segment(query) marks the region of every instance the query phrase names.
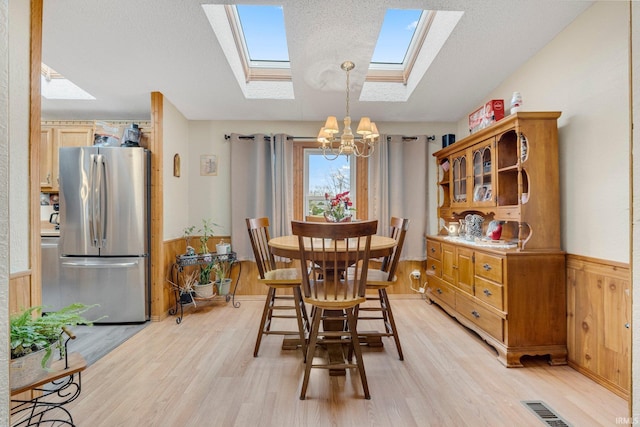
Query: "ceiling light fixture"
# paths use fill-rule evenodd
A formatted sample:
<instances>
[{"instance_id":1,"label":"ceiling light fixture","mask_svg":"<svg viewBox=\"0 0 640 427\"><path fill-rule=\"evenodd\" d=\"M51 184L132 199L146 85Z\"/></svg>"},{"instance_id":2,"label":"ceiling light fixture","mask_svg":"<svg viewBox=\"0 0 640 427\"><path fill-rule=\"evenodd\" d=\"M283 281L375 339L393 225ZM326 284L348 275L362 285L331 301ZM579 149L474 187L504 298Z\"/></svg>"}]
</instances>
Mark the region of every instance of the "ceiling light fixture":
<instances>
[{"instance_id":1,"label":"ceiling light fixture","mask_svg":"<svg viewBox=\"0 0 640 427\"><path fill-rule=\"evenodd\" d=\"M344 119L344 132L338 137L339 129L336 116L329 116L326 121L325 125L320 130L317 139L321 144L323 152L323 156L329 160L336 160L341 153L347 156L354 154L357 157L369 157L374 152L375 144L378 140L379 134L375 123L371 121L369 117L362 117L357 128L356 133L362 137L356 138L351 129L350 104L350 79L349 74L351 70L355 68L355 64L350 61L346 61L341 64L341 69L346 72L346 115ZM339 147L334 145L339 141Z\"/></svg>"}]
</instances>

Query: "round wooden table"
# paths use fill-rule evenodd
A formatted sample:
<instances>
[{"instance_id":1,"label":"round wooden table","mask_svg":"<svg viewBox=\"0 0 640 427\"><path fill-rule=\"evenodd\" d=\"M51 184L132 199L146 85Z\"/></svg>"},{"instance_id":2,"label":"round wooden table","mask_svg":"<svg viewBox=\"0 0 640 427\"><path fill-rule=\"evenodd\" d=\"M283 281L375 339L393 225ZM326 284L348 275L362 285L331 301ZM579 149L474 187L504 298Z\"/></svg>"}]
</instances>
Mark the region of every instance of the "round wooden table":
<instances>
[{"instance_id":1,"label":"round wooden table","mask_svg":"<svg viewBox=\"0 0 640 427\"><path fill-rule=\"evenodd\" d=\"M270 239L268 243L273 254L279 256L294 259L300 259L299 251L298 236L292 235L287 235L285 236L277 237ZM391 254L393 249L397 245L395 239L389 237L374 235L371 240L370 253L370 258L377 258L386 256Z\"/></svg>"},{"instance_id":2,"label":"round wooden table","mask_svg":"<svg viewBox=\"0 0 640 427\"><path fill-rule=\"evenodd\" d=\"M300 252L298 236L292 235L285 235L287 236L276 237L269 240L268 244L272 253L275 255L292 259L300 259ZM393 249L396 245L396 240L389 237L374 235L371 240L370 253L370 259L384 257L391 254ZM328 350L329 358L336 363L342 363L345 359L340 345L328 345ZM341 330L346 326L339 322L325 322L324 326L326 330ZM345 376L345 369L339 369L329 369L330 376ZM305 243L305 248L311 250L310 241L308 246ZM378 346L382 346L381 340Z\"/></svg>"}]
</instances>

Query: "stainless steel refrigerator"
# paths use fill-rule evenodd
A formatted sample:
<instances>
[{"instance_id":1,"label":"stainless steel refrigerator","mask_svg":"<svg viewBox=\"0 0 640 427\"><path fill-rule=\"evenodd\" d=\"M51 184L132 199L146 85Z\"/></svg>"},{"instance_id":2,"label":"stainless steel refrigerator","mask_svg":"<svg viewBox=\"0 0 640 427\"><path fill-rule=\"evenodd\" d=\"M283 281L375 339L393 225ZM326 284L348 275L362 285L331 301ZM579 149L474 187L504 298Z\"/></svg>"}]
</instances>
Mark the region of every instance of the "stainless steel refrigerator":
<instances>
[{"instance_id":1,"label":"stainless steel refrigerator","mask_svg":"<svg viewBox=\"0 0 640 427\"><path fill-rule=\"evenodd\" d=\"M59 150L60 220L60 294L59 304L63 306L75 302L100 305L86 314L92 318L106 316L100 323L118 323L143 322L149 319L150 265L149 249L150 245L150 151L140 147L94 147L63 147Z\"/></svg>"}]
</instances>

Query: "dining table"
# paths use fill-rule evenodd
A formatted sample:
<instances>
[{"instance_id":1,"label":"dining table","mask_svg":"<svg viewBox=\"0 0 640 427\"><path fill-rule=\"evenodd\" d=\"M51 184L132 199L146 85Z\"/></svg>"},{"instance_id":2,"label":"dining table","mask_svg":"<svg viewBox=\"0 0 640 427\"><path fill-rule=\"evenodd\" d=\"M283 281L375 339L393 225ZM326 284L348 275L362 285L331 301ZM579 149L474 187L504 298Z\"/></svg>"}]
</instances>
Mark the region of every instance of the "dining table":
<instances>
[{"instance_id":1,"label":"dining table","mask_svg":"<svg viewBox=\"0 0 640 427\"><path fill-rule=\"evenodd\" d=\"M268 242L271 251L274 255L291 259L301 259L298 236L294 235L286 235L272 238ZM373 235L371 239L370 252L370 260L377 258L382 258L391 254L397 243L396 240L390 237L378 235ZM328 351L330 359L340 359L344 357L342 349L335 345L329 346ZM340 322L324 322L324 328L327 330L346 327ZM284 338L282 349L292 348L296 348L296 343L291 341L296 339ZM330 376L342 376L346 375L345 369L329 369ZM374 341L367 343L371 346L381 347L382 343L380 337L374 337ZM311 240L306 239L310 241L305 242L305 251L312 250ZM319 242L313 242L316 248ZM341 246L339 244L338 252Z\"/></svg>"},{"instance_id":2,"label":"dining table","mask_svg":"<svg viewBox=\"0 0 640 427\"><path fill-rule=\"evenodd\" d=\"M300 251L298 239L298 236L292 235L285 235L283 236L271 238L268 243L271 251L274 255L292 259L300 259ZM371 259L384 257L390 255L396 245L396 240L390 237L377 235L373 235L371 240L370 253L370 257ZM311 250L311 243L309 240L308 245L305 242L305 249ZM340 250L340 245L337 249Z\"/></svg>"}]
</instances>

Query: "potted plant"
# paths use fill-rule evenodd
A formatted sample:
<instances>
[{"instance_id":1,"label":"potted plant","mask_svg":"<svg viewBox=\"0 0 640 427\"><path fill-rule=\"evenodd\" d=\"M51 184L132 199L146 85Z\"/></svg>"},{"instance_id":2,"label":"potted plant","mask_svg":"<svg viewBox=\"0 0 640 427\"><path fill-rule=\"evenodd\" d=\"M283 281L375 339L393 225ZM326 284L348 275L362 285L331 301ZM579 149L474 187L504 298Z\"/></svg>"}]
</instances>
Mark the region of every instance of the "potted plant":
<instances>
[{"instance_id":1,"label":"potted plant","mask_svg":"<svg viewBox=\"0 0 640 427\"><path fill-rule=\"evenodd\" d=\"M213 256L207 253L203 256L203 260L205 263L200 265L198 283L196 283L194 288L196 295L201 298L208 298L213 296L213 282L211 279L211 274L215 264L213 260Z\"/></svg>"},{"instance_id":2,"label":"potted plant","mask_svg":"<svg viewBox=\"0 0 640 427\"><path fill-rule=\"evenodd\" d=\"M63 332L63 328L79 325L92 325L94 321L88 320L81 315L98 304L86 305L79 303L75 303L54 312L48 312L42 316L43 306L37 306L26 309L20 313L11 316L10 321L11 360L10 373L12 387L23 385L34 381L46 373L46 369L50 364L54 350L58 350L62 359L65 351Z\"/></svg>"},{"instance_id":3,"label":"potted plant","mask_svg":"<svg viewBox=\"0 0 640 427\"><path fill-rule=\"evenodd\" d=\"M350 222L352 218L352 213L354 210L352 207L352 202L349 196L349 190L335 195L332 199L329 194L325 192L325 206L324 217L329 222Z\"/></svg>"},{"instance_id":4,"label":"potted plant","mask_svg":"<svg viewBox=\"0 0 640 427\"><path fill-rule=\"evenodd\" d=\"M218 289L218 293L221 295L227 295L230 289L230 285L232 280L229 276L231 268L233 261L229 260L220 260L214 264L213 269L215 270L216 278L216 285Z\"/></svg>"},{"instance_id":5,"label":"potted plant","mask_svg":"<svg viewBox=\"0 0 640 427\"><path fill-rule=\"evenodd\" d=\"M214 232L213 228L218 225L208 219L202 219L202 226L199 230L200 236L200 253L205 254L209 253L208 242L209 238L213 236Z\"/></svg>"},{"instance_id":6,"label":"potted plant","mask_svg":"<svg viewBox=\"0 0 640 427\"><path fill-rule=\"evenodd\" d=\"M196 226L192 225L184 228L183 232L183 236L185 240L186 244L186 248L185 253L188 257L189 256L195 255L195 251L194 249L190 244L191 239L195 230L195 227Z\"/></svg>"},{"instance_id":7,"label":"potted plant","mask_svg":"<svg viewBox=\"0 0 640 427\"><path fill-rule=\"evenodd\" d=\"M188 304L193 302L193 298L196 293L197 278L199 273L196 270L185 276L183 283L179 286L180 302L183 304Z\"/></svg>"}]
</instances>

